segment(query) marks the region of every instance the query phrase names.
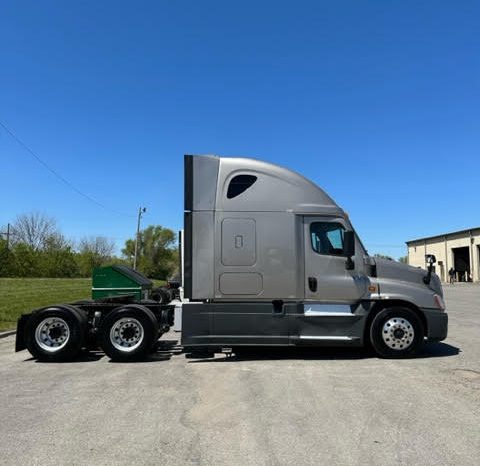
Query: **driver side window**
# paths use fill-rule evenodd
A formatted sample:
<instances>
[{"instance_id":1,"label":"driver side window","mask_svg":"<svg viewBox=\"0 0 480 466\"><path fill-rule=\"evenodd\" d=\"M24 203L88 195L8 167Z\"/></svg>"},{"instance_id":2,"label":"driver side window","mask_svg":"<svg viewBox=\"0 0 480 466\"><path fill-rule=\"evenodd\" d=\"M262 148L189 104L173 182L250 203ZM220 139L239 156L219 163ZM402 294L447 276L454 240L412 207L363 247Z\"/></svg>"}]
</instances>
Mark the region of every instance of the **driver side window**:
<instances>
[{"instance_id":1,"label":"driver side window","mask_svg":"<svg viewBox=\"0 0 480 466\"><path fill-rule=\"evenodd\" d=\"M344 241L343 237L345 229L340 223L320 222L315 222L310 225L310 232L312 248L316 253L340 256L344 255Z\"/></svg>"}]
</instances>

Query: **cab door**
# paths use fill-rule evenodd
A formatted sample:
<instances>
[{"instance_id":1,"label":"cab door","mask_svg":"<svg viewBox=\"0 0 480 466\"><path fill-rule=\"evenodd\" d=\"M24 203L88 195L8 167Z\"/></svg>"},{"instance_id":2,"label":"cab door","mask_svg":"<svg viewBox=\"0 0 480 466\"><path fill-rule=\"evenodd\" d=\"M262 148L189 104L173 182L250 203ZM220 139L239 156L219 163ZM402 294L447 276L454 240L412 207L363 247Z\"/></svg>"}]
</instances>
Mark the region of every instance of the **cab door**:
<instances>
[{"instance_id":1,"label":"cab door","mask_svg":"<svg viewBox=\"0 0 480 466\"><path fill-rule=\"evenodd\" d=\"M352 258L354 265L350 271L346 269L347 258L344 252L344 233L349 227L343 219L326 217L304 217L303 225L305 266L305 300L299 307L297 313L290 318L290 343L296 345L337 345L342 344L361 345L365 314L358 302L367 292L369 281L363 270L363 248L356 237L355 254Z\"/></svg>"},{"instance_id":2,"label":"cab door","mask_svg":"<svg viewBox=\"0 0 480 466\"><path fill-rule=\"evenodd\" d=\"M318 217L304 217L305 284L305 299L309 301L333 303L352 304L358 301L366 294L368 280L364 272L362 248L360 242L356 240L356 252L353 258L354 266L352 270L347 270L346 266L347 258L343 252L344 240L344 233L348 227L344 220L340 218Z\"/></svg>"}]
</instances>

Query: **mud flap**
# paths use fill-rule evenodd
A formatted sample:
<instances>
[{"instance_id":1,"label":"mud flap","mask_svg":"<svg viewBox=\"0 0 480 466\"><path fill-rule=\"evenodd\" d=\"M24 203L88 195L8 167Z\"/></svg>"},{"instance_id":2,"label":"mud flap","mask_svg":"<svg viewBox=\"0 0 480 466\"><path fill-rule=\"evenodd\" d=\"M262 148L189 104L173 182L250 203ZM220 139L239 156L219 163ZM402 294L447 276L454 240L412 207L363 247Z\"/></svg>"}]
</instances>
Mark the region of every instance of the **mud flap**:
<instances>
[{"instance_id":1,"label":"mud flap","mask_svg":"<svg viewBox=\"0 0 480 466\"><path fill-rule=\"evenodd\" d=\"M17 322L16 338L15 345L15 351L18 352L23 350L26 349L25 336L25 331L26 325L31 314L27 314L25 315L21 315Z\"/></svg>"}]
</instances>

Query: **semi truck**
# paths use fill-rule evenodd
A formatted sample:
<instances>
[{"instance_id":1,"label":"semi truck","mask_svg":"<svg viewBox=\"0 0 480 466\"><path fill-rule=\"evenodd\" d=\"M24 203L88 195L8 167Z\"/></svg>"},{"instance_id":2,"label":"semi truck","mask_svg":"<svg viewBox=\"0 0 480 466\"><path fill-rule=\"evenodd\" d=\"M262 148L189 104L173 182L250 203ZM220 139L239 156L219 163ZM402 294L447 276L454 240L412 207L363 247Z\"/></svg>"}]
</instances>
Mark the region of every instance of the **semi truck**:
<instances>
[{"instance_id":1,"label":"semi truck","mask_svg":"<svg viewBox=\"0 0 480 466\"><path fill-rule=\"evenodd\" d=\"M181 270L183 291L181 333L181 343L186 354L195 357L209 357L228 348L234 351L250 346L371 346L380 357L394 358L415 356L425 341L441 341L447 337L448 320L440 280L434 272L435 256L426 256L427 269L415 268L402 263L370 256L355 231L346 212L322 189L302 175L283 167L255 159L230 157L186 155L184 161L184 227ZM37 359L55 361L73 358L82 349L100 347L111 359L126 361L143 358L173 323L174 306L147 293L140 297L118 293L91 300L45 307L21 316L17 325L16 350L26 349Z\"/></svg>"}]
</instances>

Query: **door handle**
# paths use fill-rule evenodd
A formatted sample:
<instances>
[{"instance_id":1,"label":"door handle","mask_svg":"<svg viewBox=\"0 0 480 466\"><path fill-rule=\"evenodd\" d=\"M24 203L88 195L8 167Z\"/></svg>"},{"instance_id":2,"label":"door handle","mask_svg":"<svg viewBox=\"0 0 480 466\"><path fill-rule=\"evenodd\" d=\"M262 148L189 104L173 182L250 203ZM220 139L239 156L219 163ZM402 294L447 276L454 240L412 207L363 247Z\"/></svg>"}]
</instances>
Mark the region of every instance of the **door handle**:
<instances>
[{"instance_id":1,"label":"door handle","mask_svg":"<svg viewBox=\"0 0 480 466\"><path fill-rule=\"evenodd\" d=\"M315 292L317 291L317 287L318 283L316 278L314 277L308 277L308 282L309 288L311 292Z\"/></svg>"}]
</instances>

